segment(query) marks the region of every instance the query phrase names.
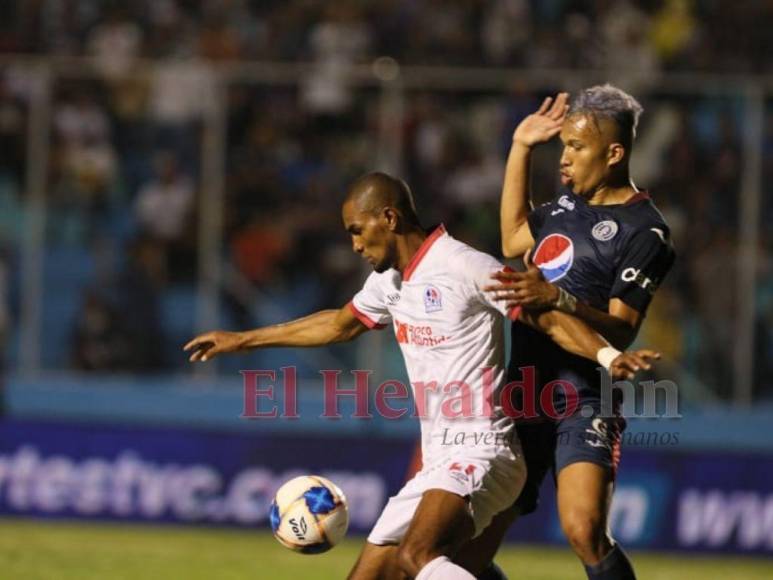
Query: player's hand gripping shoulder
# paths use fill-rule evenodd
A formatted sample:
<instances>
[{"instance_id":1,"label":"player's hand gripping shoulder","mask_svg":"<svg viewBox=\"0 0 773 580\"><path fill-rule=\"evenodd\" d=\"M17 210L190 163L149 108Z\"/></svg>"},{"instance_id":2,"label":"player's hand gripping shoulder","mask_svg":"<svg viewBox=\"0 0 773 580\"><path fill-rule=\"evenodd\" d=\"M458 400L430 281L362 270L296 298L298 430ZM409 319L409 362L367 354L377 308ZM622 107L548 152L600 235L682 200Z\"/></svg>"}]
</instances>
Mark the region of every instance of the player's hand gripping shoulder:
<instances>
[{"instance_id":1,"label":"player's hand gripping shoulder","mask_svg":"<svg viewBox=\"0 0 773 580\"><path fill-rule=\"evenodd\" d=\"M498 282L485 286L484 290L491 293L494 299L505 301L508 309L513 308L519 305L528 308L538 309L555 307L559 297L559 291L558 287L545 280L539 268L530 263L526 272L500 271L493 274L492 278Z\"/></svg>"},{"instance_id":2,"label":"player's hand gripping shoulder","mask_svg":"<svg viewBox=\"0 0 773 580\"><path fill-rule=\"evenodd\" d=\"M529 148L541 143L547 142L559 133L569 108L567 102L569 97L568 93L559 93L555 98L547 97L537 111L523 119L516 129L513 136L513 145Z\"/></svg>"},{"instance_id":3,"label":"player's hand gripping shoulder","mask_svg":"<svg viewBox=\"0 0 773 580\"><path fill-rule=\"evenodd\" d=\"M620 299L614 298L609 302L609 312L604 312L579 301L573 295L546 281L539 268L529 261L527 256L527 268L526 272L502 271L496 272L490 277L497 282L484 286L484 291L488 291L495 300L503 301L509 310L518 306L535 311L550 309L555 309L572 314L583 320L618 348L623 349L629 346L635 338L643 317L638 311L623 303Z\"/></svg>"}]
</instances>

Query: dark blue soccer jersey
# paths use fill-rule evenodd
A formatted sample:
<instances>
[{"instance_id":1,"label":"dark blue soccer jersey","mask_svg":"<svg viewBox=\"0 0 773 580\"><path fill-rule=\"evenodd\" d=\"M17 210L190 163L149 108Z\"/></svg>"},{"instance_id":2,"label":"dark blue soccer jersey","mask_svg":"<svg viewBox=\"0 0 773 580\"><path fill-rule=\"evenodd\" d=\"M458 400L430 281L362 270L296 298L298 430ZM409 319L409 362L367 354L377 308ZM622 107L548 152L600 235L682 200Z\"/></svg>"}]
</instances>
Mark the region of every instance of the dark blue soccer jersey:
<instances>
[{"instance_id":1,"label":"dark blue soccer jersey","mask_svg":"<svg viewBox=\"0 0 773 580\"><path fill-rule=\"evenodd\" d=\"M535 209L529 214L528 222L535 244L530 258L541 270L546 279L574 295L577 299L606 312L611 298L618 298L627 305L644 314L655 291L673 264L674 253L667 224L646 193L637 194L624 205L589 205L585 199L564 188L554 200ZM538 387L552 380L561 379L571 381L579 388L581 399L597 396L599 382L598 363L565 352L549 338L522 323L513 323L510 381L520 379L519 367L534 366L538 369Z\"/></svg>"}]
</instances>

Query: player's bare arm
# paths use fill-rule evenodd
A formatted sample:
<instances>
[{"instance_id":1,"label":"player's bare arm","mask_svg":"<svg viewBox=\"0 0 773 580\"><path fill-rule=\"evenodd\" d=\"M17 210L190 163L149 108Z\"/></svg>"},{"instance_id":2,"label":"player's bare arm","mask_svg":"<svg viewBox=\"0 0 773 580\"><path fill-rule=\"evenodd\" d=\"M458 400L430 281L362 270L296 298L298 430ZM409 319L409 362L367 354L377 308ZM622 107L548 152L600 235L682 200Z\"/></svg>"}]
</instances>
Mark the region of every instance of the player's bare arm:
<instances>
[{"instance_id":1,"label":"player's bare arm","mask_svg":"<svg viewBox=\"0 0 773 580\"><path fill-rule=\"evenodd\" d=\"M538 110L524 119L516 128L507 162L501 200L500 215L502 249L504 257L513 257L523 255L534 243L527 221L527 216L530 210L529 191L529 175L531 151L537 145L548 141L559 133L568 109L568 93L559 93L555 98L547 97Z\"/></svg>"},{"instance_id":2,"label":"player's bare arm","mask_svg":"<svg viewBox=\"0 0 773 580\"><path fill-rule=\"evenodd\" d=\"M647 349L623 352L613 349L605 339L584 322L574 316L553 310L545 311L522 310L519 319L533 327L549 335L559 346L572 353L600 363L607 368L614 379L633 379L637 371L651 369L651 361L660 359L660 353Z\"/></svg>"},{"instance_id":3,"label":"player's bare arm","mask_svg":"<svg viewBox=\"0 0 773 580\"><path fill-rule=\"evenodd\" d=\"M493 294L497 299L506 301L507 307L512 308L519 305L530 310L554 309L558 308L573 314L605 337L617 349L627 349L634 340L643 319L640 312L626 304L618 298L610 299L608 313L577 300L563 296L558 286L545 280L539 268L531 264L525 272L497 272L491 276L497 282L483 288Z\"/></svg>"},{"instance_id":4,"label":"player's bare arm","mask_svg":"<svg viewBox=\"0 0 773 580\"><path fill-rule=\"evenodd\" d=\"M193 352L188 359L192 362L209 360L220 354L243 351L256 348L277 347L313 347L352 340L369 329L352 312L347 305L337 310L333 309L320 311L305 317L284 323L242 332L213 331L197 336L185 345L184 350Z\"/></svg>"}]
</instances>

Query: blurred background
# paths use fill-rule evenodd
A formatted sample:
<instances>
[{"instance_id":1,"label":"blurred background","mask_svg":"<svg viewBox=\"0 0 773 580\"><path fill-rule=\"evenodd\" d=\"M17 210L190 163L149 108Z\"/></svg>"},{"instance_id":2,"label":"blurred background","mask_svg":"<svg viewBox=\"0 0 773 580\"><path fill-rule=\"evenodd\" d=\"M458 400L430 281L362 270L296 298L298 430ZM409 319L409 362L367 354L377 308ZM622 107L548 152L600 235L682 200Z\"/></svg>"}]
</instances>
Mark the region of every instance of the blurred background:
<instances>
[{"instance_id":1,"label":"blurred background","mask_svg":"<svg viewBox=\"0 0 773 580\"><path fill-rule=\"evenodd\" d=\"M444 222L453 236L499 256L498 201L513 128L547 95L609 81L634 94L644 106L632 172L638 186L649 190L672 228L678 260L651 307L638 341L666 355L653 377L674 380L679 386L682 420L632 421L631 432L647 434L646 445L630 439L612 523L623 544L641 548L773 555L773 243L768 225L773 217L773 3L748 0L375 0L359 2L212 0L19 0L0 3L0 347L5 418L0 439L0 464L20 469L34 459L24 485L36 486L30 473L51 473L50 461L66 462L55 501L36 500L0 487L0 512L15 515L267 525L264 501L291 472L335 471L345 491L372 499L352 527L364 532L405 476L417 430L413 421L320 421L321 369L342 369L342 386L350 368L373 369L372 381L404 377L401 356L389 333L372 333L353 344L309 351L272 350L191 367L180 348L197 332L217 328L243 330L346 304L367 274L340 223L339 204L350 180L374 168L393 172L412 185L425 224ZM129 506L118 510L107 473L125 460L147 474L170 464L211 469L210 488L191 486L189 512L161 494L157 508L148 510L140 477L130 478ZM293 421L242 421L242 369L273 369L297 367L301 418ZM534 200L547 201L557 190L558 142L538 150L533 169ZM541 524L513 531L513 539L562 544L548 496ZM84 464L101 466L90 477L97 504L82 499Z\"/></svg>"}]
</instances>

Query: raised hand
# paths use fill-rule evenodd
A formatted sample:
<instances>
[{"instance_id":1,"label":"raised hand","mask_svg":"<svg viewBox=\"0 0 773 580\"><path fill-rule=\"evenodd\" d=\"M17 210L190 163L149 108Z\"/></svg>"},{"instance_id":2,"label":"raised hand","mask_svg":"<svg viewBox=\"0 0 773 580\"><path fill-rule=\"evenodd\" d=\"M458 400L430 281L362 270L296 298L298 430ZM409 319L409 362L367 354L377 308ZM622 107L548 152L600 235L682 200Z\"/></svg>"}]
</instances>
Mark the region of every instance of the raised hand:
<instances>
[{"instance_id":1,"label":"raised hand","mask_svg":"<svg viewBox=\"0 0 773 580\"><path fill-rule=\"evenodd\" d=\"M555 98L547 97L537 111L523 119L516 129L513 135L513 144L531 148L537 144L546 142L559 133L569 108L568 101L569 93L561 92Z\"/></svg>"},{"instance_id":2,"label":"raised hand","mask_svg":"<svg viewBox=\"0 0 773 580\"><path fill-rule=\"evenodd\" d=\"M609 371L612 378L616 380L625 379L633 379L635 374L640 370L648 370L652 367L650 361L657 360L661 357L660 353L647 349L633 351L626 351L617 356L611 363Z\"/></svg>"},{"instance_id":3,"label":"raised hand","mask_svg":"<svg viewBox=\"0 0 773 580\"><path fill-rule=\"evenodd\" d=\"M220 354L238 351L242 348L242 334L237 332L213 331L198 336L193 339L184 346L183 351L193 351L189 358L190 362L200 361L204 362L211 359Z\"/></svg>"}]
</instances>

